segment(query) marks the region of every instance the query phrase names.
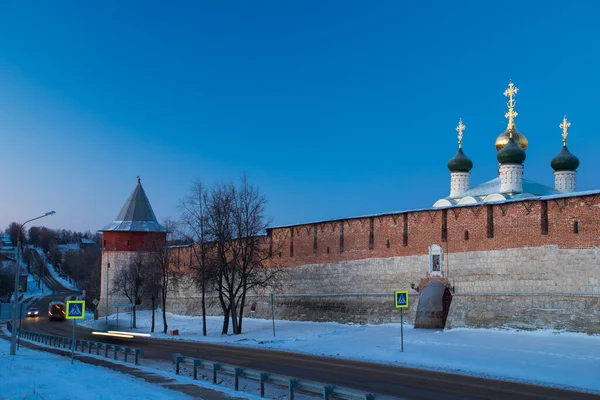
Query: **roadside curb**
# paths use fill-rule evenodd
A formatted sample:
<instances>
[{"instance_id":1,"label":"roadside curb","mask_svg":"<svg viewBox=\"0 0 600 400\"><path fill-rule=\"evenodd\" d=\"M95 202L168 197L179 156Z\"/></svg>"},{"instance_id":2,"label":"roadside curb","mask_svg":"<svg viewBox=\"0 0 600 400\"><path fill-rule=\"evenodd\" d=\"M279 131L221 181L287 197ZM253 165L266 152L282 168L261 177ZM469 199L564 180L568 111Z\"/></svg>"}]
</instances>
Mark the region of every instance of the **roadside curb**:
<instances>
[{"instance_id":1,"label":"roadside curb","mask_svg":"<svg viewBox=\"0 0 600 400\"><path fill-rule=\"evenodd\" d=\"M152 384L158 385L164 388L177 391L197 399L212 400L231 400L237 398L222 392L192 383L182 383L176 380L157 373L146 371L140 368L133 367L119 363L112 362L107 360L90 356L75 353L74 359L91 365L108 368L108 369L140 379ZM71 358L71 349L61 349L37 345L26 340L20 339L20 345L32 350L47 352ZM0 329L0 338L5 340L10 341L10 336L4 329Z\"/></svg>"}]
</instances>

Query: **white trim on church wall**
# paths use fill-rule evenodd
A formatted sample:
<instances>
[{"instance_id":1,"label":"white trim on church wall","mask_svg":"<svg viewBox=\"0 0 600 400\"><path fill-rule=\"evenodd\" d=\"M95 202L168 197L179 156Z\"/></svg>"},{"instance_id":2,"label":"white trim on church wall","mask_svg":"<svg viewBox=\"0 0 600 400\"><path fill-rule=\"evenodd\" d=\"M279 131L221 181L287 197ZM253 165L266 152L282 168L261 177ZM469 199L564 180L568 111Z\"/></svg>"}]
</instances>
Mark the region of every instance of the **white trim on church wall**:
<instances>
[{"instance_id":1,"label":"white trim on church wall","mask_svg":"<svg viewBox=\"0 0 600 400\"><path fill-rule=\"evenodd\" d=\"M555 189L560 192L563 193L576 192L576 171L554 171L555 181Z\"/></svg>"},{"instance_id":2,"label":"white trim on church wall","mask_svg":"<svg viewBox=\"0 0 600 400\"><path fill-rule=\"evenodd\" d=\"M451 184L450 197L459 197L463 195L469 189L470 185L470 172L451 172Z\"/></svg>"},{"instance_id":3,"label":"white trim on church wall","mask_svg":"<svg viewBox=\"0 0 600 400\"><path fill-rule=\"evenodd\" d=\"M499 170L499 176L501 181L500 190L501 193L521 193L523 190L523 164L501 164Z\"/></svg>"}]
</instances>

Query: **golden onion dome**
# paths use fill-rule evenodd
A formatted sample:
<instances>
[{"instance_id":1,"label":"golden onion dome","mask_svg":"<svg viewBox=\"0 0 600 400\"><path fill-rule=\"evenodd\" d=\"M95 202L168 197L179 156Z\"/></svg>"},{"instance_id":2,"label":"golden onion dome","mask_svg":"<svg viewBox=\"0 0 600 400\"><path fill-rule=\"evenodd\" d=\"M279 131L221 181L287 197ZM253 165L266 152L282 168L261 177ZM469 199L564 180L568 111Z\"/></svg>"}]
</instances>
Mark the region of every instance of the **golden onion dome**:
<instances>
[{"instance_id":1,"label":"golden onion dome","mask_svg":"<svg viewBox=\"0 0 600 400\"><path fill-rule=\"evenodd\" d=\"M512 135L513 133L513 138L515 142L522 150L526 150L528 146L528 139L522 133L518 132L515 128L510 128L513 130ZM510 135L509 129L498 136L495 143L496 150L499 151L508 143Z\"/></svg>"}]
</instances>

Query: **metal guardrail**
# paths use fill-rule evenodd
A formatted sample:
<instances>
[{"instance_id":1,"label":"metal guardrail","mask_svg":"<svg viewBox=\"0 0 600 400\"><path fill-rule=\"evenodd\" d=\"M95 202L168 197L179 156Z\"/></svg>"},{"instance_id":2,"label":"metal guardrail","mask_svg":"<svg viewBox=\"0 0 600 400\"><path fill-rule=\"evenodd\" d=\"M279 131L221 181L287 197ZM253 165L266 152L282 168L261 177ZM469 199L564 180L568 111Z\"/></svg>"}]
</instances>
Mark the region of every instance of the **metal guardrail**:
<instances>
[{"instance_id":1,"label":"metal guardrail","mask_svg":"<svg viewBox=\"0 0 600 400\"><path fill-rule=\"evenodd\" d=\"M319 382L309 380L299 379L280 374L272 373L215 362L207 360L194 359L185 357L178 353L173 354L173 362L176 374L180 374L180 365L188 365L193 367L193 379L198 380L198 369L202 368L212 370L212 383L217 385L218 372L221 371L234 377L234 390L239 391L239 381L241 377L257 380L260 385L260 396L264 398L265 392L265 384L269 382L279 386L288 387L288 400L294 400L294 395L296 390L301 390L312 394L321 395L326 400L333 396L340 399L357 400L398 400L402 398L373 394L345 387L330 385Z\"/></svg>"},{"instance_id":2,"label":"metal guardrail","mask_svg":"<svg viewBox=\"0 0 600 400\"><path fill-rule=\"evenodd\" d=\"M89 341L77 339L74 342L72 338L52 335L44 334L22 330L17 330L19 339L21 338L46 345L61 348L70 349L74 348L84 354L86 347L88 355L92 353L92 348L95 347L95 355L101 355L100 351L102 348L104 357L108 358L111 352L113 360L118 360L118 356L122 351L123 357L123 361L128 362L129 354L133 356L132 362L137 366L139 363L139 359L143 354L143 348L138 348L124 347L102 342Z\"/></svg>"}]
</instances>

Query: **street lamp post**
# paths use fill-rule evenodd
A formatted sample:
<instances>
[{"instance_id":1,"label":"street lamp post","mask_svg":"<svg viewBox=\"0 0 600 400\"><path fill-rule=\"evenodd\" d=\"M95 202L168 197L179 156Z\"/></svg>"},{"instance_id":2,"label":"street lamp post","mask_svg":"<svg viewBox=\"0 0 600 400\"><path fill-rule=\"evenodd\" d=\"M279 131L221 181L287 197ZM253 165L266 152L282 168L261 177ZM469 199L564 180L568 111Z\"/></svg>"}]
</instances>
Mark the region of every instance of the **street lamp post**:
<instances>
[{"instance_id":1,"label":"street lamp post","mask_svg":"<svg viewBox=\"0 0 600 400\"><path fill-rule=\"evenodd\" d=\"M10 355L16 355L17 321L18 297L18 291L20 274L21 246L21 232L25 224L38 219L55 214L55 211L50 211L41 216L36 217L26 221L20 225L18 231L17 254L15 277L14 288L13 309L13 313L11 334L11 338Z\"/></svg>"}]
</instances>

